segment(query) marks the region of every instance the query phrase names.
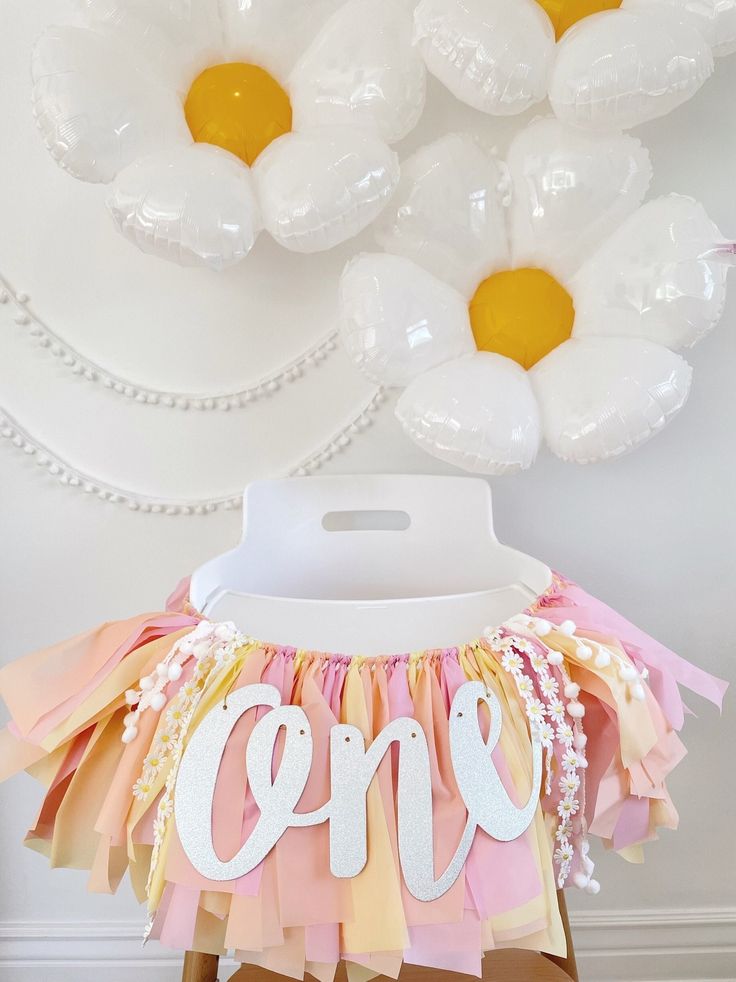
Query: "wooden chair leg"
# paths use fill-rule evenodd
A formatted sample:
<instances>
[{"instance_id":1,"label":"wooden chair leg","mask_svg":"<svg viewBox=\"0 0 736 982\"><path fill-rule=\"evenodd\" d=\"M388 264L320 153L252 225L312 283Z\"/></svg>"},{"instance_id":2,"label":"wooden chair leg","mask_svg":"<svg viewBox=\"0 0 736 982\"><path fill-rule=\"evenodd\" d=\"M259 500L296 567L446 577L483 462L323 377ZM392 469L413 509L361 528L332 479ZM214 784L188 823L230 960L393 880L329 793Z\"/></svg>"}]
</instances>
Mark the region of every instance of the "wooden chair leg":
<instances>
[{"instance_id":1,"label":"wooden chair leg","mask_svg":"<svg viewBox=\"0 0 736 982\"><path fill-rule=\"evenodd\" d=\"M219 956L190 951L186 951L181 982L217 982L217 977L219 960Z\"/></svg>"},{"instance_id":2,"label":"wooden chair leg","mask_svg":"<svg viewBox=\"0 0 736 982\"><path fill-rule=\"evenodd\" d=\"M579 982L579 978L572 938L564 890L558 890L557 895L560 913L567 944L567 955L563 958L546 954L544 956L557 965L565 971L573 982Z\"/></svg>"}]
</instances>

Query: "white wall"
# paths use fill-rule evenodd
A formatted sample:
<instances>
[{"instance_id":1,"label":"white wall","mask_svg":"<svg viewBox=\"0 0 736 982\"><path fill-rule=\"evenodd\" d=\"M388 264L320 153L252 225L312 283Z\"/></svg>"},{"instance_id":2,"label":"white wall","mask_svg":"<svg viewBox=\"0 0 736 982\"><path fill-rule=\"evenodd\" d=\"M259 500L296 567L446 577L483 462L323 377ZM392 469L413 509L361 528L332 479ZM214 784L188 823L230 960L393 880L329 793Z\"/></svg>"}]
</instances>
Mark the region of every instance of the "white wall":
<instances>
[{"instance_id":1,"label":"white wall","mask_svg":"<svg viewBox=\"0 0 736 982\"><path fill-rule=\"evenodd\" d=\"M320 336L334 321L334 280L350 249L319 257L291 257L262 238L246 263L224 275L182 269L141 256L115 234L102 207L103 189L77 183L52 165L35 132L29 108L28 56L31 42L44 23L65 18L72 5L61 0L3 0L0 17L0 270L15 291L27 291L33 312L94 359L151 385L212 388L260 376ZM566 572L666 643L708 669L734 680L734 390L736 284L720 329L691 354L696 376L690 404L670 428L641 452L609 464L581 470L544 457L529 474L493 482L500 537ZM347 419L370 391L336 353L323 366L255 408L235 413L183 413L136 405L74 376L30 342L8 305L0 308L0 403L59 453L103 478L150 493L201 496L239 488L252 478L281 474ZM7 660L107 618L157 607L180 576L237 539L238 513L179 519L137 514L61 487L4 441L0 448L0 658ZM732 753L736 712L732 693L723 716L694 698L685 738L691 752L670 783L681 812L681 829L649 847L644 867L630 867L615 856L597 857L603 889L596 899L572 894L577 935L589 979L736 979L736 910L733 818L736 808ZM125 887L113 899L89 896L81 873L47 870L43 859L19 846L39 800L38 788L25 775L1 788L3 821L0 825L0 978L9 982L92 979L104 967L110 980L176 978L175 960L147 948L144 958L135 939L143 916ZM656 192L674 190L697 196L726 233L736 236L736 130L733 105L736 57L719 63L716 76L688 106L640 131L653 156ZM373 426L328 466L333 471L436 471L439 466L406 443L386 406ZM502 146L517 122L481 119L431 85L429 114L405 147L409 149L451 127L474 129Z\"/></svg>"}]
</instances>

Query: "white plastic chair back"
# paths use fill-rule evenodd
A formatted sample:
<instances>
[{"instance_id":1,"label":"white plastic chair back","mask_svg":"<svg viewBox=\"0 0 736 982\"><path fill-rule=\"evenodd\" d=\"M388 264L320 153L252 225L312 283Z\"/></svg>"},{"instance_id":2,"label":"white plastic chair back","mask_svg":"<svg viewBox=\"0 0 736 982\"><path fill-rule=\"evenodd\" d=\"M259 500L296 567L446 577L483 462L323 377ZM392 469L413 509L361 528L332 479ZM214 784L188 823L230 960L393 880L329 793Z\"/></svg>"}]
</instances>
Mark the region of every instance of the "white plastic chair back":
<instances>
[{"instance_id":1,"label":"white plastic chair back","mask_svg":"<svg viewBox=\"0 0 736 982\"><path fill-rule=\"evenodd\" d=\"M477 637L486 625L496 625L524 608L551 583L551 572L545 564L498 542L494 534L490 488L484 479L409 475L362 475L297 478L253 482L243 494L243 537L237 548L204 564L193 574L190 594L193 605L212 620L233 620L243 632L262 640L316 650L369 655L451 646Z\"/></svg>"}]
</instances>

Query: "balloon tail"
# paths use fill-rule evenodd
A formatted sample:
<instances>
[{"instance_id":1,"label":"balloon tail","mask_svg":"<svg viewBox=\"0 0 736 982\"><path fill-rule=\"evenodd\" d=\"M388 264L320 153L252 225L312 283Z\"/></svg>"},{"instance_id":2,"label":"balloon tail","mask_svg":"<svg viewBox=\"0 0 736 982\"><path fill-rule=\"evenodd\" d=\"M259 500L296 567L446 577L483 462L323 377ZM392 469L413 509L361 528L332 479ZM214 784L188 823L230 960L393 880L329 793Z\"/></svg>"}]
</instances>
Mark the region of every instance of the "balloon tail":
<instances>
[{"instance_id":1,"label":"balloon tail","mask_svg":"<svg viewBox=\"0 0 736 982\"><path fill-rule=\"evenodd\" d=\"M708 249L701 254L699 258L731 266L736 266L736 242L719 243Z\"/></svg>"}]
</instances>

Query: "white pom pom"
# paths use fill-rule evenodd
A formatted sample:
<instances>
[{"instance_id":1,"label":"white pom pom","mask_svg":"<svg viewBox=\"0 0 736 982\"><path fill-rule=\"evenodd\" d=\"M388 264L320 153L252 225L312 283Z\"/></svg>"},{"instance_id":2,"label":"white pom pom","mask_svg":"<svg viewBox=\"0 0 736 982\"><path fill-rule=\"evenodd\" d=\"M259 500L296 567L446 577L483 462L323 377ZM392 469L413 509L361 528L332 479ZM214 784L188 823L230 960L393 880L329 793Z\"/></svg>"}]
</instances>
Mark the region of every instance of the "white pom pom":
<instances>
[{"instance_id":1,"label":"white pom pom","mask_svg":"<svg viewBox=\"0 0 736 982\"><path fill-rule=\"evenodd\" d=\"M596 655L595 662L596 667L600 668L604 668L610 665L611 657L609 653L604 649L603 649Z\"/></svg>"},{"instance_id":2,"label":"white pom pom","mask_svg":"<svg viewBox=\"0 0 736 982\"><path fill-rule=\"evenodd\" d=\"M130 706L135 705L138 703L140 697L137 690L130 689L125 691L125 698L126 704Z\"/></svg>"},{"instance_id":3,"label":"white pom pom","mask_svg":"<svg viewBox=\"0 0 736 982\"><path fill-rule=\"evenodd\" d=\"M578 769L587 769L588 765L587 759L583 756L579 754L578 757L578 763L577 765Z\"/></svg>"},{"instance_id":4,"label":"white pom pom","mask_svg":"<svg viewBox=\"0 0 736 982\"><path fill-rule=\"evenodd\" d=\"M159 678L163 678L167 677L168 671L168 666L163 662L157 664L156 669L156 673Z\"/></svg>"},{"instance_id":5,"label":"white pom pom","mask_svg":"<svg viewBox=\"0 0 736 982\"><path fill-rule=\"evenodd\" d=\"M564 690L564 694L566 698L571 699L576 699L580 693L580 687L577 683L571 682L565 686Z\"/></svg>"},{"instance_id":6,"label":"white pom pom","mask_svg":"<svg viewBox=\"0 0 736 982\"><path fill-rule=\"evenodd\" d=\"M590 879L585 889L586 893L593 895L597 895L600 891L601 887L599 882L594 879Z\"/></svg>"},{"instance_id":7,"label":"white pom pom","mask_svg":"<svg viewBox=\"0 0 736 982\"><path fill-rule=\"evenodd\" d=\"M632 695L635 699L639 701L643 701L646 699L646 695L644 687L640 683L636 683L632 688Z\"/></svg>"},{"instance_id":8,"label":"white pom pom","mask_svg":"<svg viewBox=\"0 0 736 982\"><path fill-rule=\"evenodd\" d=\"M214 632L214 637L219 640L228 641L234 637L235 631L234 625L230 622L226 622L217 626Z\"/></svg>"},{"instance_id":9,"label":"white pom pom","mask_svg":"<svg viewBox=\"0 0 736 982\"><path fill-rule=\"evenodd\" d=\"M129 726L125 728L121 739L124 744L128 744L132 742L137 737L138 733L137 727L133 726Z\"/></svg>"},{"instance_id":10,"label":"white pom pom","mask_svg":"<svg viewBox=\"0 0 736 982\"><path fill-rule=\"evenodd\" d=\"M574 621L567 619L562 622L559 626L559 631L568 636L573 636L576 630L576 625Z\"/></svg>"},{"instance_id":11,"label":"white pom pom","mask_svg":"<svg viewBox=\"0 0 736 982\"><path fill-rule=\"evenodd\" d=\"M627 663L625 663L620 666L619 671L620 678L625 681L632 681L637 678L637 672L634 666Z\"/></svg>"},{"instance_id":12,"label":"white pom pom","mask_svg":"<svg viewBox=\"0 0 736 982\"><path fill-rule=\"evenodd\" d=\"M491 626L487 626L483 628L482 634L483 638L489 641L493 640L496 633L497 629Z\"/></svg>"},{"instance_id":13,"label":"white pom pom","mask_svg":"<svg viewBox=\"0 0 736 982\"><path fill-rule=\"evenodd\" d=\"M140 713L136 711L134 712L130 712L124 717L123 722L125 727L135 726L138 721Z\"/></svg>"},{"instance_id":14,"label":"white pom pom","mask_svg":"<svg viewBox=\"0 0 736 982\"><path fill-rule=\"evenodd\" d=\"M584 749L587 743L587 735L582 732L576 732L573 739L573 744L576 750L580 750Z\"/></svg>"},{"instance_id":15,"label":"white pom pom","mask_svg":"<svg viewBox=\"0 0 736 982\"><path fill-rule=\"evenodd\" d=\"M197 624L192 633L192 636L196 639L210 637L214 630L214 625L210 622L206 620L202 620Z\"/></svg>"},{"instance_id":16,"label":"white pom pom","mask_svg":"<svg viewBox=\"0 0 736 982\"><path fill-rule=\"evenodd\" d=\"M144 692L149 691L154 687L154 680L150 676L146 676L141 678L139 683L140 689Z\"/></svg>"},{"instance_id":17,"label":"white pom pom","mask_svg":"<svg viewBox=\"0 0 736 982\"><path fill-rule=\"evenodd\" d=\"M585 644L579 644L576 650L576 657L582 661L586 661L590 659L593 653L591 647Z\"/></svg>"},{"instance_id":18,"label":"white pom pom","mask_svg":"<svg viewBox=\"0 0 736 982\"><path fill-rule=\"evenodd\" d=\"M150 702L151 708L155 711L159 711L163 708L166 703L166 695L162 692L156 692L151 698Z\"/></svg>"},{"instance_id":19,"label":"white pom pom","mask_svg":"<svg viewBox=\"0 0 736 982\"><path fill-rule=\"evenodd\" d=\"M552 627L548 620L537 618L533 622L532 627L536 634L541 637L545 636L550 633Z\"/></svg>"},{"instance_id":20,"label":"white pom pom","mask_svg":"<svg viewBox=\"0 0 736 982\"><path fill-rule=\"evenodd\" d=\"M562 664L564 659L562 653L555 651L550 651L547 656L548 663L554 666L558 666Z\"/></svg>"},{"instance_id":21,"label":"white pom pom","mask_svg":"<svg viewBox=\"0 0 736 982\"><path fill-rule=\"evenodd\" d=\"M167 676L170 681L176 681L182 676L183 670L181 665L173 661L168 667Z\"/></svg>"},{"instance_id":22,"label":"white pom pom","mask_svg":"<svg viewBox=\"0 0 736 982\"><path fill-rule=\"evenodd\" d=\"M582 890L584 890L588 887L589 883L589 877L581 870L577 870L573 876L573 882L575 886Z\"/></svg>"},{"instance_id":23,"label":"white pom pom","mask_svg":"<svg viewBox=\"0 0 736 982\"><path fill-rule=\"evenodd\" d=\"M640 677L645 681L649 679L649 672L648 668L645 666L641 668Z\"/></svg>"},{"instance_id":24,"label":"white pom pom","mask_svg":"<svg viewBox=\"0 0 736 982\"><path fill-rule=\"evenodd\" d=\"M581 703L576 701L572 701L567 704L567 711L572 718L577 719L583 718L585 714L585 706Z\"/></svg>"}]
</instances>

